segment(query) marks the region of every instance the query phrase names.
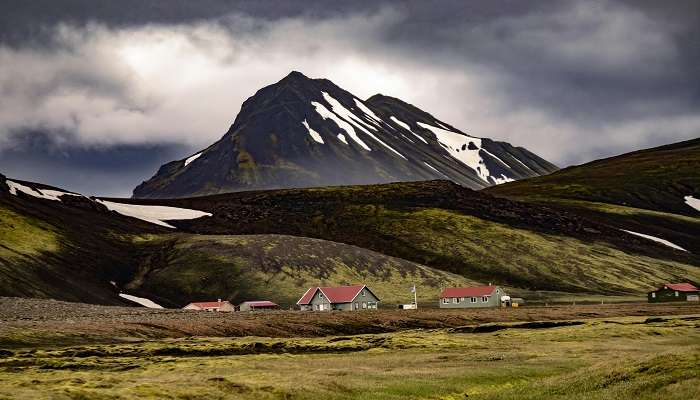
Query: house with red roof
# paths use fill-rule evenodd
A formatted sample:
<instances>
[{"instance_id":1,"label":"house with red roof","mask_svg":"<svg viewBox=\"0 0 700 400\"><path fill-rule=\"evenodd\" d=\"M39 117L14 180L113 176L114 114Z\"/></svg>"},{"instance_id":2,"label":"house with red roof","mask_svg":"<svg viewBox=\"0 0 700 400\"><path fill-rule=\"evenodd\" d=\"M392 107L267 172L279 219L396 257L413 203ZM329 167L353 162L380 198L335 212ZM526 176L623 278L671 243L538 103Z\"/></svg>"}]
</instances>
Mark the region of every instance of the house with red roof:
<instances>
[{"instance_id":1,"label":"house with red roof","mask_svg":"<svg viewBox=\"0 0 700 400\"><path fill-rule=\"evenodd\" d=\"M280 309L279 305L270 301L245 301L239 305L239 311L252 311L271 310Z\"/></svg>"},{"instance_id":2,"label":"house with red roof","mask_svg":"<svg viewBox=\"0 0 700 400\"><path fill-rule=\"evenodd\" d=\"M671 302L700 302L700 289L692 284L690 283L675 283L677 284L667 283L657 289L648 293L648 303Z\"/></svg>"},{"instance_id":3,"label":"house with red roof","mask_svg":"<svg viewBox=\"0 0 700 400\"><path fill-rule=\"evenodd\" d=\"M189 310L209 311L214 312L230 312L235 311L235 308L230 302L219 299L217 301L201 302L192 302L187 305L182 309Z\"/></svg>"},{"instance_id":4,"label":"house with red roof","mask_svg":"<svg viewBox=\"0 0 700 400\"><path fill-rule=\"evenodd\" d=\"M308 311L329 311L334 310L353 311L377 309L380 299L365 285L351 285L349 286L323 287L312 287L307 290L297 303L301 310Z\"/></svg>"},{"instance_id":5,"label":"house with red roof","mask_svg":"<svg viewBox=\"0 0 700 400\"><path fill-rule=\"evenodd\" d=\"M499 286L491 285L486 286L453 288L447 288L442 291L440 296L439 303L439 308L484 308L493 307L510 306L511 299Z\"/></svg>"}]
</instances>

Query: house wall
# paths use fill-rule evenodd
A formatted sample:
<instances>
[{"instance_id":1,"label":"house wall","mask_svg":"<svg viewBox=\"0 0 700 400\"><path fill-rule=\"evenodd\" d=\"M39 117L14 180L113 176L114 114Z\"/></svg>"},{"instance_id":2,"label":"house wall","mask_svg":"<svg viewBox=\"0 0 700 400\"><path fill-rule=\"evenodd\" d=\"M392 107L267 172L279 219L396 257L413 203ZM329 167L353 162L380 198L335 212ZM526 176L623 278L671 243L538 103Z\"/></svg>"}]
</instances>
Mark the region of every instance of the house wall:
<instances>
[{"instance_id":1,"label":"house wall","mask_svg":"<svg viewBox=\"0 0 700 400\"><path fill-rule=\"evenodd\" d=\"M488 301L483 303L481 297L476 297L477 303L471 303L471 297L459 298L457 303L454 302L453 298L448 298L450 303L444 304L442 297L439 301L439 308L456 309L481 308L492 308L501 306L500 298L505 293L498 286L491 296L488 296Z\"/></svg>"},{"instance_id":2,"label":"house wall","mask_svg":"<svg viewBox=\"0 0 700 400\"><path fill-rule=\"evenodd\" d=\"M331 311L331 305L327 298L322 293L320 290L317 290L310 302L311 310L316 311ZM323 305L323 310L319 310L319 306Z\"/></svg>"},{"instance_id":3,"label":"house wall","mask_svg":"<svg viewBox=\"0 0 700 400\"><path fill-rule=\"evenodd\" d=\"M245 303L241 303L239 306L239 310L242 311L251 311L251 308L249 304Z\"/></svg>"},{"instance_id":4,"label":"house wall","mask_svg":"<svg viewBox=\"0 0 700 400\"><path fill-rule=\"evenodd\" d=\"M343 303L346 308L342 308L345 310L356 310L358 311L370 309L368 303L375 303L378 307L379 299L373 295L371 291L365 288L363 291L358 294L352 303ZM367 307L367 308L363 307L363 302Z\"/></svg>"},{"instance_id":5,"label":"house wall","mask_svg":"<svg viewBox=\"0 0 700 400\"><path fill-rule=\"evenodd\" d=\"M677 291L670 289L661 289L656 291L648 293L648 302L652 303L669 302L677 302L675 301L683 302L688 301L688 295L693 296L693 295L697 296L700 292L683 292Z\"/></svg>"}]
</instances>

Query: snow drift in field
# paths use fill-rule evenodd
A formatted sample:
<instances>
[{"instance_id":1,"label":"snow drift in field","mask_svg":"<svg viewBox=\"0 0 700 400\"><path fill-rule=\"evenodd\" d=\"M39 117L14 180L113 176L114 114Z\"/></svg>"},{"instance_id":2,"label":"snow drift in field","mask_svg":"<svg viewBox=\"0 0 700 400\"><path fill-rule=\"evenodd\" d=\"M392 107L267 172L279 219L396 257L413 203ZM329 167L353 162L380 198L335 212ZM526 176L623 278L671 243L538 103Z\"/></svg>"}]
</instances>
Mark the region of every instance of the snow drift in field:
<instances>
[{"instance_id":1,"label":"snow drift in field","mask_svg":"<svg viewBox=\"0 0 700 400\"><path fill-rule=\"evenodd\" d=\"M624 232L651 240L658 242L675 249L688 252L685 249L675 244L664 239L636 232L625 230L623 230Z\"/></svg>"},{"instance_id":2,"label":"snow drift in field","mask_svg":"<svg viewBox=\"0 0 700 400\"><path fill-rule=\"evenodd\" d=\"M114 211L120 214L131 217L155 224L175 229L175 227L163 221L195 219L206 216L211 216L211 213L195 210L172 207L162 206L139 205L120 203L97 199L96 201L106 206L109 210Z\"/></svg>"},{"instance_id":3,"label":"snow drift in field","mask_svg":"<svg viewBox=\"0 0 700 400\"><path fill-rule=\"evenodd\" d=\"M41 189L37 188L35 189L10 180L9 179L5 181L9 188L9 192L13 195L17 196L17 193L20 192L39 198L55 201L61 201L60 197L64 195L77 196L82 196L79 194L73 193L56 190L48 189Z\"/></svg>"},{"instance_id":4,"label":"snow drift in field","mask_svg":"<svg viewBox=\"0 0 700 400\"><path fill-rule=\"evenodd\" d=\"M685 196L685 203L696 210L700 211L700 199L697 199L691 196Z\"/></svg>"},{"instance_id":5,"label":"snow drift in field","mask_svg":"<svg viewBox=\"0 0 700 400\"><path fill-rule=\"evenodd\" d=\"M163 309L163 307L148 299L135 296L122 293L118 295L123 298L131 301L141 305L148 308L161 309Z\"/></svg>"}]
</instances>

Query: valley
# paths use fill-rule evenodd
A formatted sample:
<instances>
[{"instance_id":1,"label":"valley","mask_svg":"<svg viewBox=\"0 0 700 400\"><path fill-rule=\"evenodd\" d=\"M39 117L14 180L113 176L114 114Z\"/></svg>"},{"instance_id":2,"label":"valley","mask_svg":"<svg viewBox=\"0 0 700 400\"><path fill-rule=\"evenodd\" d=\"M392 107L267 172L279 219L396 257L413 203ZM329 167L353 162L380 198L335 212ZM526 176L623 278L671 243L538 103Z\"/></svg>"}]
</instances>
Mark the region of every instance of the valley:
<instances>
[{"instance_id":1,"label":"valley","mask_svg":"<svg viewBox=\"0 0 700 400\"><path fill-rule=\"evenodd\" d=\"M31 342L7 349L7 328L0 328L0 382L0 397L23 399L48 398L140 398L158 395L179 398L257 399L309 399L321 396L340 399L462 398L495 399L556 397L574 399L612 399L632 395L641 399L681 399L697 397L698 316L682 316L683 312L697 312L697 307L641 306L626 311L666 315L662 317L618 317L626 307L576 308L546 310L514 310L512 315L493 313L465 315L461 312L444 311L344 313L266 313L244 316L210 312L184 326L185 331L174 330L177 338L167 338L152 324L134 324L130 333L139 336L105 343L94 341L89 334L72 342L58 336L38 336ZM483 323L487 321L544 318L546 314L567 318L578 317L584 319L545 323ZM208 318L219 321L201 336L194 337L186 330ZM369 325L353 333L341 330L362 321L383 320L383 325ZM321 330L301 332L281 329L282 336L264 326L307 328L314 325ZM235 328L223 333L223 326L240 326L257 337L230 338L237 335ZM76 304L70 317L86 326L75 312L83 307ZM120 320L135 312L113 312ZM462 325L479 321L480 331ZM357 365L358 374L347 371L347 365ZM141 314L173 313L142 310ZM310 373L320 380L305 379ZM392 327L386 323L393 320L398 324ZM89 308L94 319L95 306ZM259 322L277 320L274 324Z\"/></svg>"}]
</instances>

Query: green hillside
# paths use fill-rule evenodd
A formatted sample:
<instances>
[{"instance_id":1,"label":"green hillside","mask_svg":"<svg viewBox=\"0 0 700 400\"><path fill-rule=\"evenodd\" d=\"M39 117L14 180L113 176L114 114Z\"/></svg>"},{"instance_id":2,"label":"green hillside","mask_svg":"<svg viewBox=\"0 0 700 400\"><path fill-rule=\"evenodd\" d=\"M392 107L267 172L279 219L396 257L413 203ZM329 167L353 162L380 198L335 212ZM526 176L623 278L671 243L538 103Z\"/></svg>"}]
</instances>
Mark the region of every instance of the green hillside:
<instances>
[{"instance_id":1,"label":"green hillside","mask_svg":"<svg viewBox=\"0 0 700 400\"><path fill-rule=\"evenodd\" d=\"M607 294L640 294L663 282L681 280L699 281L700 277L700 258L692 252L682 252L652 241L628 234L600 219L586 217L576 213L551 207L499 199L443 181L235 193L208 197L160 201L130 200L141 204L164 204L211 211L214 217L176 223L182 230L200 234L280 234L318 238L350 244L460 275L482 283L493 282L526 291L535 290ZM700 228L692 218L682 216L693 229Z\"/></svg>"},{"instance_id":2,"label":"green hillside","mask_svg":"<svg viewBox=\"0 0 700 400\"><path fill-rule=\"evenodd\" d=\"M700 213L686 204L684 198L689 195L700 199L700 138L692 140L626 154L563 169L549 175L513 182L488 188L484 190L493 195L523 200L537 200L568 199L607 203L617 205L700 217Z\"/></svg>"},{"instance_id":3,"label":"green hillside","mask_svg":"<svg viewBox=\"0 0 700 400\"><path fill-rule=\"evenodd\" d=\"M466 189L445 181L377 185L237 193L199 198L168 200L119 200L133 203L176 206L211 212L214 216L184 221L169 221L177 231L108 211L103 205L83 197L65 196L61 202L21 195L16 197L0 189L0 296L42 297L106 304L124 303L117 297L119 290L171 306L181 306L191 301L224 298L235 302L266 298L286 306L293 304L308 286L365 282L372 287L386 304L410 301L409 286L418 284L420 301L434 304L442 287L492 283L505 286L513 293L528 296L596 295L637 296L666 281L700 282L700 259L694 251L686 252L625 233L605 219L557 207L513 201ZM672 216L681 225L689 239L699 226L693 217ZM671 221L666 214L648 211L648 217ZM619 218L630 218L625 210L616 209Z\"/></svg>"},{"instance_id":4,"label":"green hillside","mask_svg":"<svg viewBox=\"0 0 700 400\"><path fill-rule=\"evenodd\" d=\"M135 278L124 287L128 292L141 294L164 305L181 306L191 301L221 298L237 303L248 300L272 300L285 307L293 305L310 286L366 283L385 304L397 304L413 302L413 296L409 289L415 283L419 288L419 301L435 304L442 287L473 285L473 281L460 276L353 246L323 240L279 235L263 235L217 236L179 234L136 238L135 242L142 246L155 246L163 256L143 262Z\"/></svg>"}]
</instances>

